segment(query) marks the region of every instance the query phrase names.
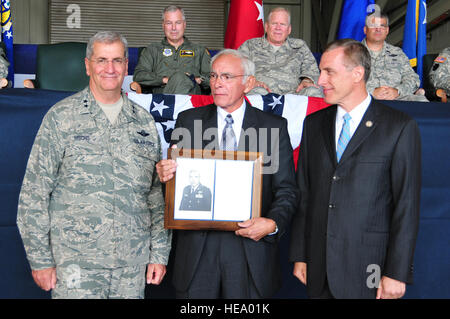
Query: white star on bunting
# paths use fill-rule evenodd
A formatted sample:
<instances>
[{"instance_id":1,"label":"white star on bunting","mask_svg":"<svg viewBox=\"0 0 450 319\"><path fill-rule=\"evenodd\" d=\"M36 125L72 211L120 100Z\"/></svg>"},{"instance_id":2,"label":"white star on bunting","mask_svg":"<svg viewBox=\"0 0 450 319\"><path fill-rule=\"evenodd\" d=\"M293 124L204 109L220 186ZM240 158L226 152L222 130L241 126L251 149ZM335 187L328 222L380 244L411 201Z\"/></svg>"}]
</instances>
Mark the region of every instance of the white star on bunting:
<instances>
[{"instance_id":1,"label":"white star on bunting","mask_svg":"<svg viewBox=\"0 0 450 319\"><path fill-rule=\"evenodd\" d=\"M153 102L154 106L155 107L151 110L153 111L157 111L159 112L161 117L162 117L162 114L164 109L168 109L170 107L165 105L164 104L164 100L159 103Z\"/></svg>"},{"instance_id":2,"label":"white star on bunting","mask_svg":"<svg viewBox=\"0 0 450 319\"><path fill-rule=\"evenodd\" d=\"M278 105L281 105L282 104L281 100L283 96L280 95L278 98L275 96L273 96L273 102L267 105L271 106L272 110Z\"/></svg>"}]
</instances>

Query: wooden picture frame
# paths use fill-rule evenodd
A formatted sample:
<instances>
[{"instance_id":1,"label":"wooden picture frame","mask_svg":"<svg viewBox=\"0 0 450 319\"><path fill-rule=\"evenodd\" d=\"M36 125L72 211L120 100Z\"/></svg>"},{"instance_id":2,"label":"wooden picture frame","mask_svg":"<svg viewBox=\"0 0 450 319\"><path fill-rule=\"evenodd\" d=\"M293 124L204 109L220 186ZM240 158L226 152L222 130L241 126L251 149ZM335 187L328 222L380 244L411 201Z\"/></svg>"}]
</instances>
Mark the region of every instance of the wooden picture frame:
<instances>
[{"instance_id":1,"label":"wooden picture frame","mask_svg":"<svg viewBox=\"0 0 450 319\"><path fill-rule=\"evenodd\" d=\"M167 229L194 230L215 230L234 231L239 229L238 222L255 217L260 217L261 211L262 189L262 174L263 152L227 151L213 150L177 149L168 148L168 158L176 160L178 165L175 177L166 183L165 204L166 202L164 227ZM207 200L210 195L211 199L210 207ZM201 185L201 189L197 186L191 185ZM185 181L189 180L189 184Z\"/></svg>"}]
</instances>

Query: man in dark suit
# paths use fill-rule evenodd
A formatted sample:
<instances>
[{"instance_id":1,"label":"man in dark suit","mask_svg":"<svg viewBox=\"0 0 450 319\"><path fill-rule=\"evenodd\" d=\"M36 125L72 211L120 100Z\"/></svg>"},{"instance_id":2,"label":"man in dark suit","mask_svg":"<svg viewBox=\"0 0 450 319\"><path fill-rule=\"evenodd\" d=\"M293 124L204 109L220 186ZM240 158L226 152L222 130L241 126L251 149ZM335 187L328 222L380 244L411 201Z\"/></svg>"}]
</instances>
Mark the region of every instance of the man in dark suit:
<instances>
[{"instance_id":1,"label":"man in dark suit","mask_svg":"<svg viewBox=\"0 0 450 319\"><path fill-rule=\"evenodd\" d=\"M405 283L412 283L413 257L419 222L419 203L421 176L421 140L416 122L405 114L379 103L367 93L365 84L370 74L370 56L366 48L356 41L346 39L335 42L328 46L321 58L319 83L323 88L326 103L334 104L305 118L298 164L297 179L300 190L299 210L293 219L291 237L290 260L294 262L294 275L307 286L308 295L313 298L401 298L405 292Z\"/></svg>"},{"instance_id":2,"label":"man in dark suit","mask_svg":"<svg viewBox=\"0 0 450 319\"><path fill-rule=\"evenodd\" d=\"M189 177L190 185L186 186L183 190L182 198L179 210L211 211L211 192L209 188L205 186L200 183L200 173L196 170L191 170L189 173Z\"/></svg>"},{"instance_id":3,"label":"man in dark suit","mask_svg":"<svg viewBox=\"0 0 450 319\"><path fill-rule=\"evenodd\" d=\"M263 171L261 217L251 219L238 223L240 229L235 232L209 231L178 231L176 235L176 243L173 280L179 298L266 298L271 296L280 288L281 280L278 245L279 239L284 233L296 208L298 192L295 181L295 176L290 139L287 132L287 122L284 118L266 113L252 107L244 99L244 95L253 87L254 77L254 64L241 53L235 50L224 50L213 57L210 81L214 104L185 111L179 114L172 137L172 143L178 147L216 149L251 151L263 151L265 156ZM162 183L172 178L176 168L175 162L171 160L163 160L156 165Z\"/></svg>"}]
</instances>

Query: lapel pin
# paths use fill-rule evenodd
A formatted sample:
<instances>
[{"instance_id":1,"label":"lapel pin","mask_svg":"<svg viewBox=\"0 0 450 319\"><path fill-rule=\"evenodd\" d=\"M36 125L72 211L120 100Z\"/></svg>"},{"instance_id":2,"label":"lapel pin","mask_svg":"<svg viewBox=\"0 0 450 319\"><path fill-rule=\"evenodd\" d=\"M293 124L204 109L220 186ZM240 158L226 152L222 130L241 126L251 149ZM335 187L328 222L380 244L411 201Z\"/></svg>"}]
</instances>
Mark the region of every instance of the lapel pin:
<instances>
[{"instance_id":1,"label":"lapel pin","mask_svg":"<svg viewBox=\"0 0 450 319\"><path fill-rule=\"evenodd\" d=\"M366 127L372 127L373 126L373 122L369 120L370 121L368 121L365 123Z\"/></svg>"}]
</instances>

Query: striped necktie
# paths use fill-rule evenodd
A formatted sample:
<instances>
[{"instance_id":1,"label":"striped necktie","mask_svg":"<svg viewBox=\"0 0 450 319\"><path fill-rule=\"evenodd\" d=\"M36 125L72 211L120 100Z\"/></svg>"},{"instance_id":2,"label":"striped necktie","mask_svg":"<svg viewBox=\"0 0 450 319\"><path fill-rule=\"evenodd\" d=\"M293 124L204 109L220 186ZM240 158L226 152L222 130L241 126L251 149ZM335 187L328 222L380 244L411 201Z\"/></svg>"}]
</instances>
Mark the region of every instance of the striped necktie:
<instances>
[{"instance_id":1,"label":"striped necktie","mask_svg":"<svg viewBox=\"0 0 450 319\"><path fill-rule=\"evenodd\" d=\"M222 138L222 150L229 151L236 151L237 149L237 143L235 134L232 125L234 122L233 118L232 118L231 114L228 114L225 119L226 123L226 124L223 131Z\"/></svg>"},{"instance_id":2,"label":"striped necktie","mask_svg":"<svg viewBox=\"0 0 450 319\"><path fill-rule=\"evenodd\" d=\"M346 147L350 140L350 123L351 117L347 112L343 117L344 121L340 135L338 141L336 154L337 156L337 162L339 162L344 152Z\"/></svg>"}]
</instances>

